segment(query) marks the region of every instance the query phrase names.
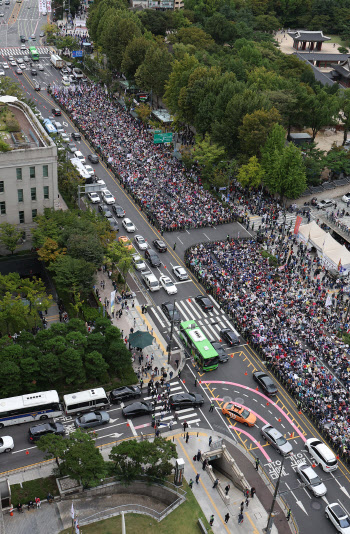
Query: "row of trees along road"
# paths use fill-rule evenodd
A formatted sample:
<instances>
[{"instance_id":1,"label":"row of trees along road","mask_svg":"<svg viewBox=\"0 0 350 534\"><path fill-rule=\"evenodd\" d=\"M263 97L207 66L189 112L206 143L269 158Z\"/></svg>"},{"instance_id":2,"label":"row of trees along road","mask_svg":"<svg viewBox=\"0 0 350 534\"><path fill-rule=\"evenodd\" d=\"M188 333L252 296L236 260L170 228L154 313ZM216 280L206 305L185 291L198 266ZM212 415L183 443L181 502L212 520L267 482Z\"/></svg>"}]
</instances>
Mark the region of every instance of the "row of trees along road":
<instances>
[{"instance_id":1,"label":"row of trees along road","mask_svg":"<svg viewBox=\"0 0 350 534\"><path fill-rule=\"evenodd\" d=\"M46 459L55 459L56 465L54 472L56 476L69 476L80 483L85 487L93 487L99 485L106 476L114 476L124 484L127 485L140 478L146 476L149 481L156 480L164 480L172 473L173 467L171 460L178 458L175 444L161 437L156 438L152 441L145 441L127 440L113 447L109 456L110 462L105 462L99 450L96 446L93 433L85 433L80 428L66 437L51 435L43 436L37 443L38 448L46 453Z\"/></svg>"},{"instance_id":2,"label":"row of trees along road","mask_svg":"<svg viewBox=\"0 0 350 534\"><path fill-rule=\"evenodd\" d=\"M340 123L344 129L344 142L350 126L350 90L340 91L338 86L322 86L316 81L311 67L292 54L283 54L276 45L272 32L285 24L279 5L273 15L265 4L256 4L255 0L243 5L224 0L212 3L207 0L187 0L182 12L162 13L146 10L141 13L131 12L124 0L96 0L90 8L88 27L100 56L104 54L111 71L123 72L129 81L161 98L174 116L173 129L181 131L193 126L197 134L196 144L193 150L184 155L184 164L199 164L204 180L214 186L226 185L235 176L250 187L263 184L285 197L293 198L309 185L316 185L324 168L331 162L331 170L340 169L344 172L348 162L342 151L333 150L331 159L317 151L314 146L308 148L306 156L300 158L294 147L284 151L280 143L274 143L274 149L281 152L278 159L279 173L292 168L283 190L275 183L271 184L271 173L264 172L267 151L272 143L268 139L276 125L284 128L284 138L294 129L310 129L313 140L322 128ZM147 122L147 114L142 109L142 121ZM336 6L329 6L330 12L335 14ZM350 0L346 9L350 11Z\"/></svg>"}]
</instances>

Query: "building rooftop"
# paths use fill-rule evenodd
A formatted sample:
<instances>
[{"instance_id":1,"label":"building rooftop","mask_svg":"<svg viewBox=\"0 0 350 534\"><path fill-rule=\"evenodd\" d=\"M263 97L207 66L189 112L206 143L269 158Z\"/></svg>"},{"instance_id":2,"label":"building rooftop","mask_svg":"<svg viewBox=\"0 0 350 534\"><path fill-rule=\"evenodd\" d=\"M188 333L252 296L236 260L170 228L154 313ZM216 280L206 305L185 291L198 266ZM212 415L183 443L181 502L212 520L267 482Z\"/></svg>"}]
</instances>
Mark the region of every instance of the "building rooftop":
<instances>
[{"instance_id":1,"label":"building rooftop","mask_svg":"<svg viewBox=\"0 0 350 534\"><path fill-rule=\"evenodd\" d=\"M298 52L294 53L297 54L301 59L305 59L306 61L310 61L314 60L319 61L325 61L332 62L345 61L349 58L349 54L329 53L319 52L315 51L317 52Z\"/></svg>"},{"instance_id":2,"label":"building rooftop","mask_svg":"<svg viewBox=\"0 0 350 534\"><path fill-rule=\"evenodd\" d=\"M295 40L305 42L303 41L312 42L322 42L330 40L332 38L324 36L322 31L311 31L297 30L295 31L289 31L288 34L289 35Z\"/></svg>"},{"instance_id":3,"label":"building rooftop","mask_svg":"<svg viewBox=\"0 0 350 534\"><path fill-rule=\"evenodd\" d=\"M160 110L156 110L152 111L152 115L161 122L164 123L169 123L173 122L173 119L170 114L166 109L158 109Z\"/></svg>"},{"instance_id":4,"label":"building rooftop","mask_svg":"<svg viewBox=\"0 0 350 534\"><path fill-rule=\"evenodd\" d=\"M0 139L8 145L11 151L15 150L36 148L52 146L53 142L46 133L34 113L28 105L20 101L16 97L8 96L0 96Z\"/></svg>"}]
</instances>

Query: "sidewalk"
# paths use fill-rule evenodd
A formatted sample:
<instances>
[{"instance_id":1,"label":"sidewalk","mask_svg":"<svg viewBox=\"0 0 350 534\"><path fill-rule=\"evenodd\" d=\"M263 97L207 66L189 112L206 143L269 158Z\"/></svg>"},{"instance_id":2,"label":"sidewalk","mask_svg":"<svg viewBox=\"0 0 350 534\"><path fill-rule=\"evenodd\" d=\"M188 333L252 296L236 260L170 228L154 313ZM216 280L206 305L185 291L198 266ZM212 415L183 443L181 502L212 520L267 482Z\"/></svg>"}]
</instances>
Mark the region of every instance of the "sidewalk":
<instances>
[{"instance_id":1,"label":"sidewalk","mask_svg":"<svg viewBox=\"0 0 350 534\"><path fill-rule=\"evenodd\" d=\"M241 532L248 534L259 534L267 525L267 514L259 498L259 490L254 498L249 500L249 506L244 509L244 524L238 525L238 516L241 502L245 500L241 491L235 488L231 481L219 473L215 473L223 488L228 482L231 486L229 492L230 501L227 506L221 498L217 489L213 489L213 483L207 472L202 469L202 462L192 461L199 448L203 453L209 449L208 440L211 435L214 442L222 437L207 429L199 429L194 432L189 432L190 437L187 445L182 433L177 432L167 432L162 435L173 440L176 445L179 458L183 458L185 463L184 477L188 483L191 477L195 482L196 473L200 474L199 484L194 483L192 491L202 509L204 516L209 520L210 516L214 513L214 523L212 527L214 534L237 534ZM71 506L71 500L64 500L50 505L44 502L40 510L31 511L21 514L15 513L13 518L5 511L4 518L6 534L52 534L57 534L63 529L71 526L70 510ZM84 518L98 513L107 515L111 514L110 507L119 506L115 496L102 495L98 497L77 500L74 505L79 521L83 526ZM43 464L39 467L16 474L10 474L9 479L10 484L17 483L50 475L55 461ZM107 446L101 450L103 456L107 461L111 446ZM272 494L264 488L270 504L272 500ZM231 514L229 521L225 524L224 518L227 513ZM277 534L277 528L273 526L272 533ZM284 534L287 529L281 529L278 534ZM225 440L233 445L233 440Z\"/></svg>"},{"instance_id":2,"label":"sidewalk","mask_svg":"<svg viewBox=\"0 0 350 534\"><path fill-rule=\"evenodd\" d=\"M140 363L138 353L132 349L135 359L133 366L136 373L145 364L147 354L150 358L153 353L153 370L156 366L160 372L163 366L168 375L173 371L173 376L177 376L177 367L175 360L181 361L181 353L177 350L172 353L171 365L168 365L168 356L166 350L166 342L160 334L156 332L156 328L148 314L142 314L142 303L149 305L150 303L140 290L136 286L135 282L134 291L138 296L134 299L129 299L124 301L129 309L124 308L121 318L117 318L119 310L121 310L121 304L116 301L114 317L111 320L113 325L120 329L123 338L128 337L130 333L130 329L145 331L149 331L154 337L154 341L152 345L143 350L144 361ZM102 304L104 304L106 297L109 301L108 311L110 315L111 292L114 290L111 279L109 279L107 271L103 272L102 270L97 272L96 284ZM145 385L151 379L151 372L145 372L142 377ZM104 290L101 286L101 281L105 282Z\"/></svg>"}]
</instances>

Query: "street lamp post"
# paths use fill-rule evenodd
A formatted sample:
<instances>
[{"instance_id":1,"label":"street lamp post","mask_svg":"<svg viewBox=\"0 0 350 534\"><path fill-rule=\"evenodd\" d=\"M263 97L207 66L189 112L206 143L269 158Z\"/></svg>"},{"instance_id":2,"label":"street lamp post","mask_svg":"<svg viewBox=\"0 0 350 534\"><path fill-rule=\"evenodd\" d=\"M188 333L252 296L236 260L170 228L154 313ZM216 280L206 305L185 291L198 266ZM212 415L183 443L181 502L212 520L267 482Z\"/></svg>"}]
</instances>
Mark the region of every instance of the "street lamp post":
<instances>
[{"instance_id":1,"label":"street lamp post","mask_svg":"<svg viewBox=\"0 0 350 534\"><path fill-rule=\"evenodd\" d=\"M172 342L174 326L174 325L175 304L176 302L174 298L174 308L172 316L171 323L170 336L168 346L168 360L167 362L169 366L170 364L172 348Z\"/></svg>"},{"instance_id":2,"label":"street lamp post","mask_svg":"<svg viewBox=\"0 0 350 534\"><path fill-rule=\"evenodd\" d=\"M292 456L290 455L283 456L285 455L283 455L279 474L276 485L270 510L267 525L265 529L263 529L263 530L265 534L271 534L272 526L273 526L274 510L275 505L278 493L279 485L280 485L280 481L283 470L284 463L286 456Z\"/></svg>"}]
</instances>

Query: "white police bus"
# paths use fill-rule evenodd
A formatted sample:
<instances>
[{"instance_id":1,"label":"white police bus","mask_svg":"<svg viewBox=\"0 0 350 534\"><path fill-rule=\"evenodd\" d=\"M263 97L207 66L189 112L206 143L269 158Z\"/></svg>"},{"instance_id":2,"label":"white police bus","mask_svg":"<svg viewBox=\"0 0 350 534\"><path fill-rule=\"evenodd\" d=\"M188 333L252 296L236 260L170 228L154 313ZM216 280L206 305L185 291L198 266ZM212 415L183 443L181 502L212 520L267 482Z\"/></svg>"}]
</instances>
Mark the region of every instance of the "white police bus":
<instances>
[{"instance_id":1,"label":"white police bus","mask_svg":"<svg viewBox=\"0 0 350 534\"><path fill-rule=\"evenodd\" d=\"M57 391L53 390L41 392L30 393L20 396L2 399L0 399L0 428L7 426L47 419L57 417L62 415L62 412Z\"/></svg>"},{"instance_id":2,"label":"white police bus","mask_svg":"<svg viewBox=\"0 0 350 534\"><path fill-rule=\"evenodd\" d=\"M66 415L73 414L79 414L86 411L93 411L97 409L104 409L109 407L109 401L105 392L104 388L94 388L96 389L87 390L80 392L64 395L63 400L63 405L64 411Z\"/></svg>"}]
</instances>

